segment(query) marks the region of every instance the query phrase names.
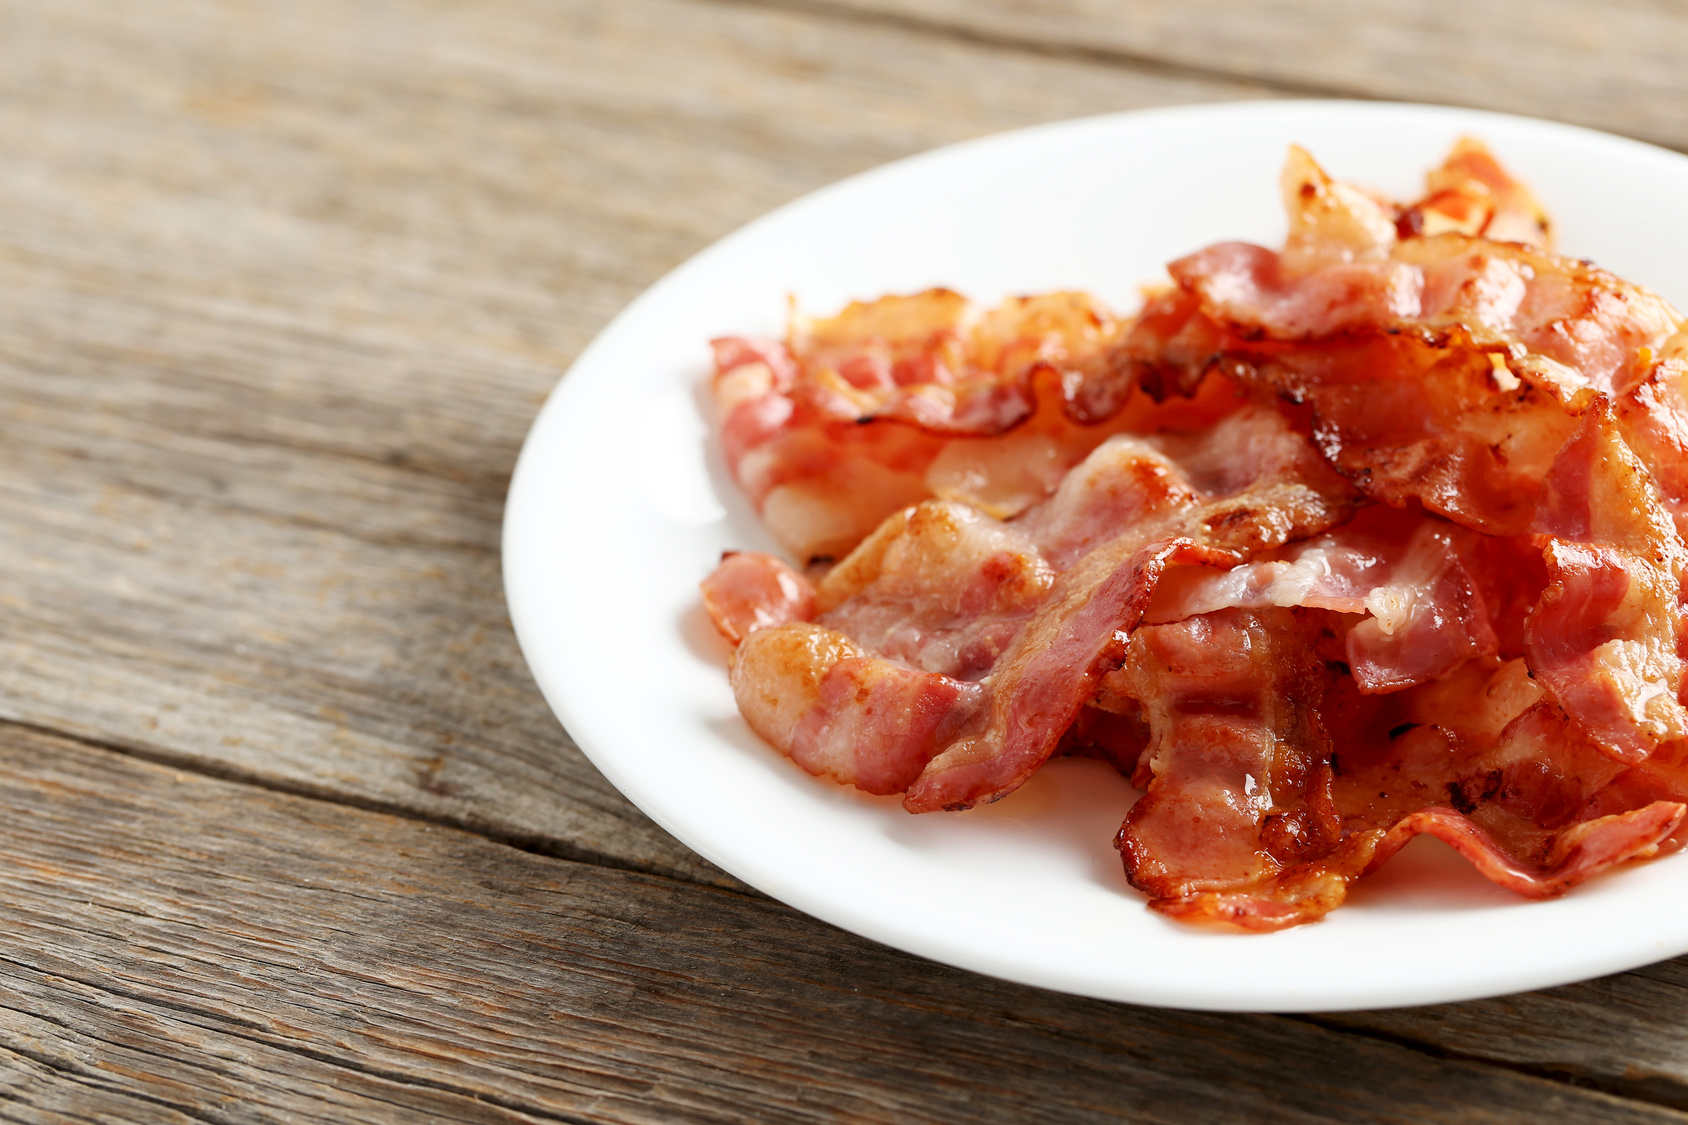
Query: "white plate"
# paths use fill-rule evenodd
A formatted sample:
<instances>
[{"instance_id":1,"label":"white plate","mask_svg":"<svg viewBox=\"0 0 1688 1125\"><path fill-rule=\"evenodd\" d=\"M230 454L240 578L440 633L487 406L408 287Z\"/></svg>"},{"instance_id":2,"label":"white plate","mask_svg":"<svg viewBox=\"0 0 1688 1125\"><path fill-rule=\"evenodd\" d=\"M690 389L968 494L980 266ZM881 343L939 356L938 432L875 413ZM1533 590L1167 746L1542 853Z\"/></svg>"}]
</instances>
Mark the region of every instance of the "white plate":
<instances>
[{"instance_id":1,"label":"white plate","mask_svg":"<svg viewBox=\"0 0 1688 1125\"><path fill-rule=\"evenodd\" d=\"M1627 140L1534 120L1441 108L1381 104L1276 102L1184 108L1097 118L1026 130L935 151L842 182L765 216L692 259L631 304L582 355L538 416L515 471L504 524L505 579L514 625L537 681L569 732L610 781L666 829L727 871L803 911L887 944L979 972L1089 996L1187 1008L1298 1011L1422 1004L1506 993L1597 976L1688 951L1688 855L1617 872L1553 902L1528 903L1486 883L1437 842L1420 838L1322 923L1258 937L1201 932L1154 916L1124 880L1111 840L1133 794L1108 768L1086 761L1055 761L1010 799L970 813L909 816L898 805L812 778L755 738L739 719L725 678L725 650L701 616L696 585L726 548L773 548L726 476L703 416L710 336L781 331L788 292L819 313L858 299L946 284L982 300L1059 288L1089 289L1118 309L1134 308L1139 284L1163 277L1163 263L1222 238L1277 244L1284 234L1275 181L1288 143L1305 144L1331 172L1409 198L1459 134L1476 134L1537 191L1560 223L1561 246L1688 303L1688 159Z\"/></svg>"}]
</instances>

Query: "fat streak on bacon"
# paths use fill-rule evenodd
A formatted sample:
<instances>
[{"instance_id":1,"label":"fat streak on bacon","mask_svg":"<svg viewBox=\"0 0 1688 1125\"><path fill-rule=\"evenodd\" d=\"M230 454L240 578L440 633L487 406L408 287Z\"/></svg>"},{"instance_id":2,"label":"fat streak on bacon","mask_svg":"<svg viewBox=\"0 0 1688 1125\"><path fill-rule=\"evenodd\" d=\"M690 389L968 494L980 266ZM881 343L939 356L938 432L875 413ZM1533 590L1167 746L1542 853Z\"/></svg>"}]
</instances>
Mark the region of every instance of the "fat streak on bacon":
<instances>
[{"instance_id":1,"label":"fat streak on bacon","mask_svg":"<svg viewBox=\"0 0 1688 1125\"><path fill-rule=\"evenodd\" d=\"M964 809L1008 795L1057 753L1095 753L1141 788L1116 838L1127 878L1164 915L1260 932L1318 920L1416 834L1441 838L1488 878L1526 897L1551 897L1615 865L1676 849L1688 838L1688 688L1682 584L1688 560L1688 336L1682 317L1656 294L1553 251L1546 211L1477 141L1464 139L1429 177L1424 197L1403 205L1331 178L1303 151L1292 148L1281 183L1290 232L1282 250L1222 242L1177 261L1134 318L1117 317L1083 294L1057 293L981 309L946 289L855 304L827 320L794 315L786 340L718 339L712 388L727 466L798 567L766 554L731 553L703 583L704 605L734 649L729 675L742 715L760 736L811 774L901 799L911 813Z\"/></svg>"}]
</instances>

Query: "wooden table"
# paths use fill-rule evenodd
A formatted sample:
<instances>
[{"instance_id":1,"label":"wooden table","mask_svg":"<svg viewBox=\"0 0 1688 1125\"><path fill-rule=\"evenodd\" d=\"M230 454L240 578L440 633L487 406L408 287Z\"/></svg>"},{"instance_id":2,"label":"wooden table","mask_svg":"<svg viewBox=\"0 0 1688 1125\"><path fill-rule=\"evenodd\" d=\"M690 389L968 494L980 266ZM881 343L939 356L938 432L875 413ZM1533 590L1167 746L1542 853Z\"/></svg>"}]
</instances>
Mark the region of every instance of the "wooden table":
<instances>
[{"instance_id":1,"label":"wooden table","mask_svg":"<svg viewBox=\"0 0 1688 1125\"><path fill-rule=\"evenodd\" d=\"M499 574L499 516L510 469L534 411L572 358L624 303L692 252L769 208L842 176L944 142L1068 116L1173 103L1313 94L1455 102L1565 119L1688 149L1688 13L1679 0L1269 0L621 0L150 0L0 0L0 1096L4 1120L313 1121L1227 1121L1688 1122L1688 959L1548 992L1426 1009L1302 1017L1193 1014L1074 999L938 966L829 928L745 888L665 835L616 793L569 743L529 678L507 621Z\"/></svg>"}]
</instances>

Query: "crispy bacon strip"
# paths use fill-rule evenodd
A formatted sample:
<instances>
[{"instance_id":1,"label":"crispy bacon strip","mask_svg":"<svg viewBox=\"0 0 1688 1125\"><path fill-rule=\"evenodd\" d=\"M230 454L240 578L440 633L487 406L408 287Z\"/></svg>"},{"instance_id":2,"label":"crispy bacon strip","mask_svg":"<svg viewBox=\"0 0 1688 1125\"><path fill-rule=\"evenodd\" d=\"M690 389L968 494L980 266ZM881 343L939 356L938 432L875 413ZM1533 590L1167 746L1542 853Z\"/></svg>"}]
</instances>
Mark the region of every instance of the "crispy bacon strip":
<instances>
[{"instance_id":1,"label":"crispy bacon strip","mask_svg":"<svg viewBox=\"0 0 1688 1125\"><path fill-rule=\"evenodd\" d=\"M818 622L777 625L749 632L734 661L733 684L742 709L759 734L812 770L880 786L897 771L864 765L876 752L864 743L847 752L840 748L882 724L843 716L850 707L879 707L891 688L874 697L860 685L892 682L880 664L942 677L922 688L922 700L945 699L961 720L932 721L941 745L884 752L901 765L927 754L932 760L908 786L905 805L914 811L969 805L1009 793L1054 751L1103 674L1117 664L1162 571L1172 560L1226 565L1328 526L1347 515L1352 496L1304 439L1272 411L1256 410L1233 415L1200 437L1116 440L1101 447L1053 498L1015 524L1004 524L963 505L932 500L895 515L827 575L815 593ZM813 753L801 732L825 729L827 754ZM856 696L826 686L843 675L859 688Z\"/></svg>"},{"instance_id":2,"label":"crispy bacon strip","mask_svg":"<svg viewBox=\"0 0 1688 1125\"><path fill-rule=\"evenodd\" d=\"M994 670L987 706L927 766L907 791L903 804L910 812L963 809L1004 796L1020 785L1048 759L1107 669L1123 658L1125 639L1138 623L1160 573L1173 560L1200 562L1235 561L1236 557L1205 548L1185 536L1151 540L1124 536L1090 555L1066 575Z\"/></svg>"},{"instance_id":3,"label":"crispy bacon strip","mask_svg":"<svg viewBox=\"0 0 1688 1125\"><path fill-rule=\"evenodd\" d=\"M753 730L808 771L879 795L900 792L914 779L951 732L977 705L982 691L978 685L871 657L842 634L811 624L796 623L752 632L735 653L730 679L742 714Z\"/></svg>"},{"instance_id":4,"label":"crispy bacon strip","mask_svg":"<svg viewBox=\"0 0 1688 1125\"><path fill-rule=\"evenodd\" d=\"M1025 516L1027 526L1057 545L1083 542L1065 508L1104 513L1119 503L1140 511L1152 495L1155 517L1131 525L1087 551L1064 573L993 672L988 703L956 740L935 757L905 796L905 807L914 812L964 808L1011 793L1050 755L1104 675L1123 658L1126 637L1138 624L1161 574L1170 562L1234 565L1254 554L1324 530L1349 515L1352 500L1347 487L1321 463L1307 442L1270 411L1243 411L1197 439L1167 444L1175 458L1146 447L1123 459L1118 448L1097 450L1111 471L1091 475L1079 470L1081 487L1052 498L1049 509ZM1174 462L1184 473L1180 482L1168 469Z\"/></svg>"},{"instance_id":5,"label":"crispy bacon strip","mask_svg":"<svg viewBox=\"0 0 1688 1125\"><path fill-rule=\"evenodd\" d=\"M1147 707L1153 737L1144 760L1149 776L1146 795L1134 805L1116 839L1129 881L1157 901L1255 887L1304 853L1328 850L1337 841L1340 825L1330 798L1329 748L1315 706L1323 698L1326 671L1287 609L1228 609L1138 631L1126 669L1134 691Z\"/></svg>"},{"instance_id":6,"label":"crispy bacon strip","mask_svg":"<svg viewBox=\"0 0 1688 1125\"><path fill-rule=\"evenodd\" d=\"M841 557L888 514L934 493L924 477L953 435L999 434L1024 422L1037 409L1034 368L1059 387L1064 371L1104 353L1119 324L1084 294L1060 294L1012 300L985 312L951 291L931 290L921 294L853 304L828 320L794 317L785 344L731 336L715 341L716 369L712 384L727 466L780 542L804 560ZM1062 470L1083 456L1083 449L1063 461Z\"/></svg>"},{"instance_id":7,"label":"crispy bacon strip","mask_svg":"<svg viewBox=\"0 0 1688 1125\"><path fill-rule=\"evenodd\" d=\"M1426 197L1401 210L1396 226L1402 238L1450 233L1484 237L1495 241L1514 242L1544 250L1551 248L1551 222L1544 208L1529 189L1504 170L1482 142L1468 136L1460 139L1442 166L1428 173Z\"/></svg>"},{"instance_id":8,"label":"crispy bacon strip","mask_svg":"<svg viewBox=\"0 0 1688 1125\"><path fill-rule=\"evenodd\" d=\"M1497 721L1532 695L1505 665L1483 686L1492 706L1469 699L1450 727L1402 722L1385 742L1333 732L1343 751L1329 761L1336 776L1327 796L1342 829L1308 837L1323 846L1305 849L1300 863L1260 862L1251 877L1207 886L1199 876L1165 883L1143 878L1153 908L1186 921L1218 922L1259 932L1315 921L1342 903L1352 882L1377 869L1416 834L1431 834L1452 846L1485 877L1525 897L1549 898L1615 865L1656 854L1681 826L1687 807L1681 801L1644 799L1598 807L1597 800L1620 767L1575 733L1561 711L1546 702L1528 706L1495 734ZM1177 789L1178 773L1169 773L1150 784L1187 819L1199 819L1238 805L1238 790ZM1438 684L1435 701L1393 697L1392 717L1420 714L1447 719L1452 692ZM1129 817L1120 837L1128 873L1143 869L1136 852L1142 838ZM1281 670L1261 668L1254 673L1256 684L1283 682ZM1208 777L1237 767L1236 760L1206 763ZM1325 792L1315 786L1313 809L1324 810ZM1464 691L1482 683L1481 678L1465 677ZM1317 741L1302 735L1302 755ZM1328 699L1320 714L1333 714Z\"/></svg>"},{"instance_id":9,"label":"crispy bacon strip","mask_svg":"<svg viewBox=\"0 0 1688 1125\"><path fill-rule=\"evenodd\" d=\"M794 317L786 343L731 337L714 340L716 367L711 386L728 468L778 540L800 559L838 559L893 511L930 496L961 500L1004 519L1043 499L1069 470L1111 433L1205 426L1241 404L1229 383L1211 379L1184 401L1161 403L1124 385L1100 416L1073 400L1072 392L1108 361L1121 324L1087 297L1074 293L1012 299L991 310L979 310L951 291L936 290L853 305L826 321Z\"/></svg>"},{"instance_id":10,"label":"crispy bacon strip","mask_svg":"<svg viewBox=\"0 0 1688 1125\"><path fill-rule=\"evenodd\" d=\"M1644 467L1625 444L1605 400L1589 411L1549 472L1534 529L1549 538L1544 547L1550 582L1527 625L1526 646L1532 667L1573 720L1613 756L1631 765L1642 760L1660 743L1688 736L1688 713L1680 701L1684 683L1681 577L1688 554Z\"/></svg>"},{"instance_id":11,"label":"crispy bacon strip","mask_svg":"<svg viewBox=\"0 0 1688 1125\"><path fill-rule=\"evenodd\" d=\"M811 772L876 793L902 792L980 704L984 691L975 681L989 671L1051 587L1053 572L1025 535L963 505L930 500L894 516L821 581L811 600L819 621L797 619L748 632L733 659L732 684L741 712L757 734ZM739 565L736 556L725 560L705 588L728 583ZM770 616L786 604L778 591L763 613Z\"/></svg>"},{"instance_id":12,"label":"crispy bacon strip","mask_svg":"<svg viewBox=\"0 0 1688 1125\"><path fill-rule=\"evenodd\" d=\"M1343 622L1345 659L1361 691L1371 693L1396 691L1440 677L1471 658L1494 655L1500 650L1490 612L1472 570L1477 552L1476 535L1445 521L1373 507L1336 531L1259 556L1249 564L1222 571L1200 568L1176 568L1163 580L1145 616L1150 623L1169 622L1226 608L1309 607L1355 616L1356 620Z\"/></svg>"},{"instance_id":13,"label":"crispy bacon strip","mask_svg":"<svg viewBox=\"0 0 1688 1125\"><path fill-rule=\"evenodd\" d=\"M1326 456L1367 495L1398 507L1414 502L1488 534L1518 535L1528 531L1542 479L1581 415L1600 394L1623 396L1636 429L1646 431L1662 455L1680 430L1671 371L1659 359L1681 349L1682 318L1657 296L1582 262L1556 256L1534 246L1451 233L1398 237L1382 204L1327 178L1303 153L1294 153L1285 174L1292 235L1281 253L1241 243L1221 243L1170 265L1176 288L1156 298L1130 329L1097 379L1132 378L1160 396L1186 393L1207 370L1223 370L1249 388L1307 405ZM1450 160L1472 166L1458 174L1484 184L1480 157L1469 151ZM1118 398L1118 390L1086 387L1075 397Z\"/></svg>"},{"instance_id":14,"label":"crispy bacon strip","mask_svg":"<svg viewBox=\"0 0 1688 1125\"><path fill-rule=\"evenodd\" d=\"M1647 469L1681 535L1688 526L1688 359L1671 356L1655 362L1644 379L1615 399L1614 415L1627 445Z\"/></svg>"},{"instance_id":15,"label":"crispy bacon strip","mask_svg":"<svg viewBox=\"0 0 1688 1125\"><path fill-rule=\"evenodd\" d=\"M963 504L930 500L892 516L819 583L820 623L842 632L874 652L925 670L973 681L986 675L1051 589L1056 574L1029 536L1016 525L1005 525Z\"/></svg>"},{"instance_id":16,"label":"crispy bacon strip","mask_svg":"<svg viewBox=\"0 0 1688 1125\"><path fill-rule=\"evenodd\" d=\"M1478 825L1453 809L1431 806L1407 816L1387 830L1351 836L1328 860L1292 868L1250 892L1201 892L1151 901L1152 908L1184 921L1223 923L1247 930L1270 931L1314 921L1341 904L1352 881L1379 868L1413 837L1425 833L1448 843L1483 876L1521 896L1540 899L1559 896L1568 889L1623 862L1653 857L1683 819L1685 805L1660 801L1645 808L1581 823L1555 836L1550 861L1541 867L1519 862Z\"/></svg>"},{"instance_id":17,"label":"crispy bacon strip","mask_svg":"<svg viewBox=\"0 0 1688 1125\"><path fill-rule=\"evenodd\" d=\"M1561 367L1558 376L1607 393L1627 388L1646 374L1637 361L1641 347L1656 353L1683 325L1682 317L1658 296L1587 263L1517 244L1453 234L1397 240L1390 229L1368 230L1368 242L1348 229L1383 222L1376 204L1359 199L1345 211L1333 205L1311 221L1292 210L1290 241L1281 253L1244 243L1219 243L1168 266L1179 289L1198 298L1202 312L1223 329L1279 341L1325 338L1356 330L1442 334L1460 328L1479 347L1501 353L1516 345ZM1341 241L1319 228L1343 226Z\"/></svg>"},{"instance_id":18,"label":"crispy bacon strip","mask_svg":"<svg viewBox=\"0 0 1688 1125\"><path fill-rule=\"evenodd\" d=\"M1008 794L1056 751L1098 752L1147 787L1117 837L1127 875L1166 915L1263 931L1316 920L1416 834L1440 837L1488 878L1526 897L1548 897L1615 865L1688 842L1688 707L1681 583L1688 565L1688 327L1654 294L1549 251L1549 223L1537 200L1470 139L1430 176L1425 197L1403 208L1329 177L1304 151L1292 150L1282 181L1290 234L1282 251L1224 242L1171 264L1172 283L1127 324L1073 293L1022 299L983 312L947 290L851 306L831 320L794 319L786 343L718 340L715 392L728 464L779 539L805 560L846 557L814 585L770 556L732 555L704 585L709 613L737 648L731 679L750 726L807 770L927 810L964 808Z\"/></svg>"}]
</instances>

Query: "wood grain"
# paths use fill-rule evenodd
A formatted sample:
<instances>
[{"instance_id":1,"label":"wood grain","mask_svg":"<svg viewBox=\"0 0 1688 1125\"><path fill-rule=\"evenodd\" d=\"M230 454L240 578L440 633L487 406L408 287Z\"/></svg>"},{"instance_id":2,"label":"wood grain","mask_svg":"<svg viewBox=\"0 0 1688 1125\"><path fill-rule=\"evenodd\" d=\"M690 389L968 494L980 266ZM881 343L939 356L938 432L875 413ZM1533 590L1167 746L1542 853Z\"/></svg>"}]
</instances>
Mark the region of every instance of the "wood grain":
<instances>
[{"instance_id":1,"label":"wood grain","mask_svg":"<svg viewBox=\"0 0 1688 1125\"><path fill-rule=\"evenodd\" d=\"M0 714L262 783L426 815L547 850L705 879L724 878L642 818L578 756L531 685L506 622L496 556L503 491L527 423L572 356L622 303L690 253L767 208L848 173L948 140L1079 112L1261 93L1254 87L1087 66L797 14L679 2L257 5L173 0L141 7L5 0L0 11L0 379Z\"/></svg>"},{"instance_id":2,"label":"wood grain","mask_svg":"<svg viewBox=\"0 0 1688 1125\"><path fill-rule=\"evenodd\" d=\"M1591 1086L1688 1110L1688 961L1679 958L1632 972L1535 993L1463 1004L1317 1017L1323 1026L1361 1029L1469 1057L1527 1067L1537 1073L1558 1075Z\"/></svg>"},{"instance_id":3,"label":"wood grain","mask_svg":"<svg viewBox=\"0 0 1688 1125\"><path fill-rule=\"evenodd\" d=\"M881 949L745 893L626 804L572 747L529 681L504 613L496 556L503 487L531 415L573 355L633 295L713 238L803 191L911 151L1020 124L1138 106L1325 90L1523 108L1680 144L1682 12L1663 3L1488 5L1268 3L779 2L303 2L0 0L0 706L0 988L0 1118L11 1120L759 1120L1670 1121L1688 1102L1684 961L1546 993L1440 1008L1299 1020L1162 1013L1020 989Z\"/></svg>"},{"instance_id":4,"label":"wood grain","mask_svg":"<svg viewBox=\"0 0 1688 1125\"><path fill-rule=\"evenodd\" d=\"M1261 80L1307 96L1367 97L1473 106L1587 125L1677 148L1688 148L1688 119L1680 110L1688 96L1688 10L1674 0L1531 0L1262 0L830 0L810 5L797 0L797 7L852 10L916 32L956 35L1000 45L1015 43L1092 60L1111 57L1130 65L1163 65L1176 74Z\"/></svg>"},{"instance_id":5,"label":"wood grain","mask_svg":"<svg viewBox=\"0 0 1688 1125\"><path fill-rule=\"evenodd\" d=\"M0 727L0 854L0 1071L11 1074L1 1106L78 1121L126 1114L202 1120L692 1121L1231 1122L1681 1122L1688 1116L1497 1068L1462 1063L1284 1018L1167 1012L1072 998L945 969L849 936L769 901L699 885L525 854L460 832L178 772L16 728Z\"/></svg>"}]
</instances>

